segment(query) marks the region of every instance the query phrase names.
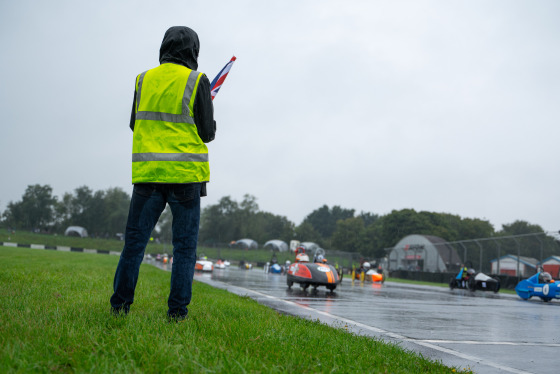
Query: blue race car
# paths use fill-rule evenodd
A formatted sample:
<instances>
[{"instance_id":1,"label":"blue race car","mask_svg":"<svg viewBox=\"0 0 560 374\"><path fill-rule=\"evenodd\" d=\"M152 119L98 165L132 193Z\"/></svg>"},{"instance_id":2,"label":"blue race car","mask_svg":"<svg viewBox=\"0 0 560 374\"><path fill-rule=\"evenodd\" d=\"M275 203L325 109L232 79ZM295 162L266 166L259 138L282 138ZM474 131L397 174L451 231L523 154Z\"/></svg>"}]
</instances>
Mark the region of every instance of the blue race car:
<instances>
[{"instance_id":1,"label":"blue race car","mask_svg":"<svg viewBox=\"0 0 560 374\"><path fill-rule=\"evenodd\" d=\"M270 262L267 262L265 266L265 272L269 273L278 274L283 274L284 272L284 268L278 264L278 260L274 254Z\"/></svg>"},{"instance_id":2,"label":"blue race car","mask_svg":"<svg viewBox=\"0 0 560 374\"><path fill-rule=\"evenodd\" d=\"M560 300L560 281L554 281L548 272L538 272L538 273L525 280L520 281L515 289L518 295L523 299L527 300L534 296L540 297L543 301L547 302L555 298Z\"/></svg>"}]
</instances>

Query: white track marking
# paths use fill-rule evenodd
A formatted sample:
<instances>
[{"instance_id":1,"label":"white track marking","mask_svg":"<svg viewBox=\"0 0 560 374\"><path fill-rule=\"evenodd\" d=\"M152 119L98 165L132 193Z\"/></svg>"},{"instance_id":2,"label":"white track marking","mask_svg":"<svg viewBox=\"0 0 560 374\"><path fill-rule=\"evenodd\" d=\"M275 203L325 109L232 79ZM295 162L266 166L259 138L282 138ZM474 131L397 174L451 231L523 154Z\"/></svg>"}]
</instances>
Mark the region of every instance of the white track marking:
<instances>
[{"instance_id":1,"label":"white track marking","mask_svg":"<svg viewBox=\"0 0 560 374\"><path fill-rule=\"evenodd\" d=\"M456 344L479 345L498 345L521 346L529 346L550 347L560 347L560 343L541 343L519 342L508 342L476 341L465 341L445 340L421 339L417 341L420 341L429 343L452 344Z\"/></svg>"}]
</instances>

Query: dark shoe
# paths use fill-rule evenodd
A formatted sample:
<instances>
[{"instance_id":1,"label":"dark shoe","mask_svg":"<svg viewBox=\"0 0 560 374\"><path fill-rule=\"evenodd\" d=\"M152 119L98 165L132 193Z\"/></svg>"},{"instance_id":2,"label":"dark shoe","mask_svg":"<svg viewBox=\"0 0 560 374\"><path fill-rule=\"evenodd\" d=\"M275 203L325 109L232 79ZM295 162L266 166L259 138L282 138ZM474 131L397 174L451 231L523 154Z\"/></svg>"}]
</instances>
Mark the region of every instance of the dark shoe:
<instances>
[{"instance_id":1,"label":"dark shoe","mask_svg":"<svg viewBox=\"0 0 560 374\"><path fill-rule=\"evenodd\" d=\"M168 322L172 323L173 322L177 323L186 321L188 318L188 314L181 315L176 313L169 314L168 312Z\"/></svg>"},{"instance_id":2,"label":"dark shoe","mask_svg":"<svg viewBox=\"0 0 560 374\"><path fill-rule=\"evenodd\" d=\"M118 307L120 308L111 307L111 313L116 317L122 316L126 316L128 313L129 312L129 308L125 307Z\"/></svg>"}]
</instances>

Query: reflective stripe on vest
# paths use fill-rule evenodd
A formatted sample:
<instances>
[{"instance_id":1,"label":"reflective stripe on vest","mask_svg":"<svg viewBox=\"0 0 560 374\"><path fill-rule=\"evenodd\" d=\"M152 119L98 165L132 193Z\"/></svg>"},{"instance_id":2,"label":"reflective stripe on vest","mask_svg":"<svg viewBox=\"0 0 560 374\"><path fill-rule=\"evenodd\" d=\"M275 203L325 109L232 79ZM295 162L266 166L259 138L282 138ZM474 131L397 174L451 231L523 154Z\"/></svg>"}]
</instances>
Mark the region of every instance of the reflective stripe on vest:
<instances>
[{"instance_id":1,"label":"reflective stripe on vest","mask_svg":"<svg viewBox=\"0 0 560 374\"><path fill-rule=\"evenodd\" d=\"M199 137L193 117L193 105L200 78L203 74L180 65L172 64L163 64L158 67L140 74L137 78L137 86L136 119L133 138L132 173L132 183L187 183L209 181L209 168L207 147Z\"/></svg>"},{"instance_id":2,"label":"reflective stripe on vest","mask_svg":"<svg viewBox=\"0 0 560 374\"><path fill-rule=\"evenodd\" d=\"M201 154L179 153L134 153L132 159L133 162L150 161L183 161L204 162L208 162L208 154Z\"/></svg>"}]
</instances>

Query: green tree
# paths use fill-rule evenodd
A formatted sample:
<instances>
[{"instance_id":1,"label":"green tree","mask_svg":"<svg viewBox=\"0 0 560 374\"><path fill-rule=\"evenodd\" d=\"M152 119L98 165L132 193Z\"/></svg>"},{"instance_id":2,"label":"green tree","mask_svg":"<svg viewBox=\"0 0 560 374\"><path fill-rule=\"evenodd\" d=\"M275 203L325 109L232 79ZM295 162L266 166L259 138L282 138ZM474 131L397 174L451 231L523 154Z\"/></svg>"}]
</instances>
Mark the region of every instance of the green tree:
<instances>
[{"instance_id":1,"label":"green tree","mask_svg":"<svg viewBox=\"0 0 560 374\"><path fill-rule=\"evenodd\" d=\"M67 203L66 208L68 219L68 225L73 225L85 227L90 233L93 232L91 227L89 226L91 213L87 210L93 206L93 192L88 186L82 186L75 189L74 192L66 202Z\"/></svg>"},{"instance_id":2,"label":"green tree","mask_svg":"<svg viewBox=\"0 0 560 374\"><path fill-rule=\"evenodd\" d=\"M109 235L106 230L107 226L106 218L107 220L107 213L105 205L105 191L99 190L92 193L91 199L83 213L82 218L84 222L83 226L86 227L91 236L98 237L103 237L107 238Z\"/></svg>"},{"instance_id":3,"label":"green tree","mask_svg":"<svg viewBox=\"0 0 560 374\"><path fill-rule=\"evenodd\" d=\"M123 233L125 229L130 201L130 195L120 188L110 188L104 191L94 191L86 186L82 186L75 189L73 193L65 193L55 206L55 217L56 227L58 232L64 232L67 226L74 225L81 226L87 229L90 236L114 238L117 233Z\"/></svg>"},{"instance_id":4,"label":"green tree","mask_svg":"<svg viewBox=\"0 0 560 374\"><path fill-rule=\"evenodd\" d=\"M383 217L375 223L380 225L379 233L381 242L380 244L385 247L390 247L396 244L399 240L408 235L415 234L432 234L433 230L433 226L426 215L420 215L413 209L403 209L398 211L394 210L389 214Z\"/></svg>"},{"instance_id":5,"label":"green tree","mask_svg":"<svg viewBox=\"0 0 560 374\"><path fill-rule=\"evenodd\" d=\"M201 219L199 235L199 241L206 244L219 243L228 243L235 240L241 239L241 229L239 220L240 214L239 204L229 196L226 196L221 198L217 204L206 206L201 213Z\"/></svg>"},{"instance_id":6,"label":"green tree","mask_svg":"<svg viewBox=\"0 0 560 374\"><path fill-rule=\"evenodd\" d=\"M199 236L199 241L207 245L219 243L227 243L244 238L250 238L256 240L261 246L265 242L271 239L279 239L287 241L293 237L294 233L294 225L286 217L275 215L271 213L260 211L255 197L251 195L245 194L240 204L228 196L222 198L217 204L206 206L201 213L201 222Z\"/></svg>"},{"instance_id":7,"label":"green tree","mask_svg":"<svg viewBox=\"0 0 560 374\"><path fill-rule=\"evenodd\" d=\"M311 223L304 221L299 225L295 229L295 239L301 242L314 242L321 246L325 247L324 246L323 240L321 236L315 229Z\"/></svg>"},{"instance_id":8,"label":"green tree","mask_svg":"<svg viewBox=\"0 0 560 374\"><path fill-rule=\"evenodd\" d=\"M331 209L326 204L315 210L303 219L302 224L310 224L321 237L315 241L318 243L323 243L322 246L329 246L331 238L336 228L337 221L354 217L354 210L341 208L340 206L335 206Z\"/></svg>"},{"instance_id":9,"label":"green tree","mask_svg":"<svg viewBox=\"0 0 560 374\"><path fill-rule=\"evenodd\" d=\"M385 248L387 248L380 238L382 237L381 233L383 226L376 221L375 223L370 225L365 228L364 233L364 247L361 253L367 257L376 258L381 258L387 255Z\"/></svg>"},{"instance_id":10,"label":"green tree","mask_svg":"<svg viewBox=\"0 0 560 374\"><path fill-rule=\"evenodd\" d=\"M552 237L545 235L536 235L522 236L529 234L544 233L543 229L540 225L534 224L521 220L517 220L509 224L502 225L502 229L495 235L499 237L523 235L514 239L505 239L501 241L503 252L516 255L519 247L520 255L534 258L539 260L543 260L548 257L554 255L558 255L560 251L558 244Z\"/></svg>"},{"instance_id":11,"label":"green tree","mask_svg":"<svg viewBox=\"0 0 560 374\"><path fill-rule=\"evenodd\" d=\"M379 215L367 212L363 212L362 210L358 216L362 219L365 227L369 226L376 222L379 218Z\"/></svg>"},{"instance_id":12,"label":"green tree","mask_svg":"<svg viewBox=\"0 0 560 374\"><path fill-rule=\"evenodd\" d=\"M365 250L365 227L363 219L359 216L337 221L336 228L332 236L332 247L338 250L349 252L359 252L363 253Z\"/></svg>"},{"instance_id":13,"label":"green tree","mask_svg":"<svg viewBox=\"0 0 560 374\"><path fill-rule=\"evenodd\" d=\"M294 238L295 233L294 228L294 224L285 217L262 211L254 214L252 219L254 231L249 231L247 236L252 238L262 245L267 241L273 239L279 239L289 243L290 240Z\"/></svg>"},{"instance_id":14,"label":"green tree","mask_svg":"<svg viewBox=\"0 0 560 374\"><path fill-rule=\"evenodd\" d=\"M241 237L246 237L255 240L262 245L262 237L264 234L260 222L257 222L256 218L259 208L255 197L246 193L238 206L239 208L235 215L236 224L239 226L239 237L236 239L241 239Z\"/></svg>"},{"instance_id":15,"label":"green tree","mask_svg":"<svg viewBox=\"0 0 560 374\"><path fill-rule=\"evenodd\" d=\"M54 209L54 219L55 223L54 228L55 232L62 233L64 232L65 228L71 224L72 210L72 204L73 194L66 192L59 201L55 204Z\"/></svg>"},{"instance_id":16,"label":"green tree","mask_svg":"<svg viewBox=\"0 0 560 374\"><path fill-rule=\"evenodd\" d=\"M100 227L101 232L106 232L108 236L114 238L117 233L124 233L126 226L130 202L130 195L120 188L116 187L105 190L103 201L103 210L101 218L104 226Z\"/></svg>"},{"instance_id":17,"label":"green tree","mask_svg":"<svg viewBox=\"0 0 560 374\"><path fill-rule=\"evenodd\" d=\"M526 221L517 220L512 223L508 224L502 224L502 230L498 231L498 235L502 236L511 235L519 235L535 233L544 232L544 231L540 225L532 224Z\"/></svg>"},{"instance_id":18,"label":"green tree","mask_svg":"<svg viewBox=\"0 0 560 374\"><path fill-rule=\"evenodd\" d=\"M24 228L26 219L25 214L23 210L22 203L21 201L15 202L10 201L7 206L6 210L2 214L4 224L11 228Z\"/></svg>"},{"instance_id":19,"label":"green tree","mask_svg":"<svg viewBox=\"0 0 560 374\"><path fill-rule=\"evenodd\" d=\"M468 239L487 238L493 236L495 233L494 228L489 221L475 218L461 218L461 225L458 231L458 240Z\"/></svg>"},{"instance_id":20,"label":"green tree","mask_svg":"<svg viewBox=\"0 0 560 374\"><path fill-rule=\"evenodd\" d=\"M85 185L74 189L74 194L65 200L65 207L59 210L64 211L67 218L67 225L72 225L81 226L87 229L90 236L99 236L105 233L104 220L106 218L104 214L104 201L105 193L102 191L94 191Z\"/></svg>"},{"instance_id":21,"label":"green tree","mask_svg":"<svg viewBox=\"0 0 560 374\"><path fill-rule=\"evenodd\" d=\"M52 187L48 185L43 185L35 184L27 187L21 201L16 203L10 202L3 216L7 224L13 227L20 227L24 229L49 229L53 223L54 217L54 208L57 198L52 195Z\"/></svg>"}]
</instances>

